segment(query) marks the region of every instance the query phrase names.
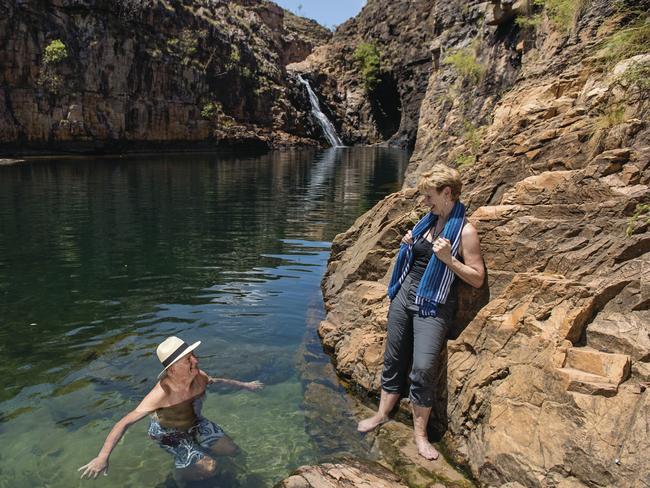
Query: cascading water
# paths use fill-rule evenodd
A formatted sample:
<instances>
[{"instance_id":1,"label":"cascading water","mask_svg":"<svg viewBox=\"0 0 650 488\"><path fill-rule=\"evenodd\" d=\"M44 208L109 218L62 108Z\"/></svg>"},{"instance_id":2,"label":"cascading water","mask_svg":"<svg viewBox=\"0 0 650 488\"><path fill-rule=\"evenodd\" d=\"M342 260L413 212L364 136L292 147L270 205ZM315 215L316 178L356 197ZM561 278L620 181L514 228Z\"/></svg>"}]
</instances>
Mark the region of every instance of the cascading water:
<instances>
[{"instance_id":1,"label":"cascading water","mask_svg":"<svg viewBox=\"0 0 650 488\"><path fill-rule=\"evenodd\" d=\"M334 147L342 147L343 143L338 136L333 125L326 115L321 111L319 102L308 81L298 75L299 81L306 87L309 97L311 105L311 113L318 122L322 129L329 143Z\"/></svg>"}]
</instances>

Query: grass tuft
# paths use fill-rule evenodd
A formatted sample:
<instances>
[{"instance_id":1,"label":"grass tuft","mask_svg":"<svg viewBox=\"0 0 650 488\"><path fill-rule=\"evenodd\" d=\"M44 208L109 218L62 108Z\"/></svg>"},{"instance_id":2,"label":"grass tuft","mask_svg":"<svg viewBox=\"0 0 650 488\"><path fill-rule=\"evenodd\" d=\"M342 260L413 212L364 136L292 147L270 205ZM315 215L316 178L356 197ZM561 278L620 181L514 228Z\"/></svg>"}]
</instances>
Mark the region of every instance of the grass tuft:
<instances>
[{"instance_id":1,"label":"grass tuft","mask_svg":"<svg viewBox=\"0 0 650 488\"><path fill-rule=\"evenodd\" d=\"M477 47L477 43L475 42L470 46L460 49L454 51L443 59L443 64L452 66L459 76L473 84L478 84L482 79L485 74L486 70L485 66L478 61L476 53Z\"/></svg>"},{"instance_id":2,"label":"grass tuft","mask_svg":"<svg viewBox=\"0 0 650 488\"><path fill-rule=\"evenodd\" d=\"M476 162L476 156L472 154L463 153L455 158L455 162L457 166L459 169L468 166L470 166Z\"/></svg>"},{"instance_id":3,"label":"grass tuft","mask_svg":"<svg viewBox=\"0 0 650 488\"><path fill-rule=\"evenodd\" d=\"M625 28L615 33L603 41L599 55L599 59L603 61L606 66L610 68L620 61L641 54L650 52L650 17L644 16L635 21Z\"/></svg>"},{"instance_id":4,"label":"grass tuft","mask_svg":"<svg viewBox=\"0 0 650 488\"><path fill-rule=\"evenodd\" d=\"M543 7L551 23L557 28L566 32L571 30L575 24L577 18L586 0L534 0L534 5L539 5Z\"/></svg>"},{"instance_id":5,"label":"grass tuft","mask_svg":"<svg viewBox=\"0 0 650 488\"><path fill-rule=\"evenodd\" d=\"M596 124L595 124L598 129L608 129L625 122L625 106L608 106L605 110L596 120Z\"/></svg>"},{"instance_id":6,"label":"grass tuft","mask_svg":"<svg viewBox=\"0 0 650 488\"><path fill-rule=\"evenodd\" d=\"M638 204L633 215L628 219L628 224L626 230L626 236L631 237L634 232L634 229L638 220L645 217L646 224L650 224L650 204Z\"/></svg>"}]
</instances>

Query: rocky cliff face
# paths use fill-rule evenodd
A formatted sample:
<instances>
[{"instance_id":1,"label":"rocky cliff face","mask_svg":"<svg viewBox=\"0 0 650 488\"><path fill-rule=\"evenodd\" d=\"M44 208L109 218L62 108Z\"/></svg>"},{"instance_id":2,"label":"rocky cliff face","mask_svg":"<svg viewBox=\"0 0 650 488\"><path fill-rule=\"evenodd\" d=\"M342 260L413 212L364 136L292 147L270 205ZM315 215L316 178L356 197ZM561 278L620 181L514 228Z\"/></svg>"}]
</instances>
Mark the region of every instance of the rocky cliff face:
<instances>
[{"instance_id":1,"label":"rocky cliff face","mask_svg":"<svg viewBox=\"0 0 650 488\"><path fill-rule=\"evenodd\" d=\"M427 87L433 73L443 76L442 84L447 85L453 80L449 69L442 69L446 54L458 48L477 48L494 62L492 68L485 78L484 90L496 94L513 82L517 72L521 56L514 43L518 30L512 22L493 36L495 28L489 28L484 21L492 9L490 2L432 2L424 0L399 0L393 2L369 1L358 16L341 25L329 43L316 49L305 61L292 65L290 69L308 74L332 112L332 116L344 139L351 143L386 143L411 148L415 145L421 111L432 108L426 103ZM380 60L377 82L371 90L366 86L360 62L355 56L355 51L361 44L369 44L376 47ZM485 106L475 108L479 123L492 108L494 97L481 97ZM456 83L457 92L464 90L463 83ZM441 96L447 92L435 93L428 92L432 97ZM442 110L447 111L444 105L440 104Z\"/></svg>"},{"instance_id":2,"label":"rocky cliff face","mask_svg":"<svg viewBox=\"0 0 650 488\"><path fill-rule=\"evenodd\" d=\"M179 145L247 142L265 146L288 144L312 144L320 137L305 111L309 105L299 84L286 75L285 64L303 59L317 43L326 42L330 33L315 23L299 18L264 0L239 0L235 1L127 0L112 1L96 0L22 0L0 3L0 148L6 151L41 149L95 150L127 147L133 149ZM60 40L65 51L51 50L55 40Z\"/></svg>"},{"instance_id":3,"label":"rocky cliff face","mask_svg":"<svg viewBox=\"0 0 650 488\"><path fill-rule=\"evenodd\" d=\"M463 288L459 322L470 323L456 340L449 342L442 377L437 421L447 427L445 439L451 452L468 466L477 480L484 486L645 486L650 483L649 445L650 383L650 128L647 78L650 70L650 27L647 2L612 2L593 0L589 2L500 2L430 2L423 23L445 16L432 41L433 60L419 110L417 136L403 191L386 198L335 239L323 288L328 314L319 329L324 344L332 351L337 371L362 392L378 394L388 302L384 291L400 237L425 212L416 199L413 188L419 175L437 161L460 167L464 182L463 201L471 207L471 221L478 227L489 278L487 288L474 293ZM570 5L570 16L558 17L557 5ZM390 10L382 1L370 1L367 8Z\"/></svg>"}]
</instances>

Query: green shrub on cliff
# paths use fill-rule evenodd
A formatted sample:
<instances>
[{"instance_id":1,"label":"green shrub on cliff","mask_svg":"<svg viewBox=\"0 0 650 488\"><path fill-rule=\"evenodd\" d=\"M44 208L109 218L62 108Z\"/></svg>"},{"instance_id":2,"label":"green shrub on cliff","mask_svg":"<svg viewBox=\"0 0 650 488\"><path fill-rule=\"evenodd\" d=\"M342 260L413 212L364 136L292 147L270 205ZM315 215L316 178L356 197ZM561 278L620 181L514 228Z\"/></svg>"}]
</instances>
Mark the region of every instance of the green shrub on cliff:
<instances>
[{"instance_id":1,"label":"green shrub on cliff","mask_svg":"<svg viewBox=\"0 0 650 488\"><path fill-rule=\"evenodd\" d=\"M484 76L486 69L478 60L476 54L476 45L474 42L472 45L464 48L458 49L454 51L443 59L443 64L452 66L458 75L476 85Z\"/></svg>"},{"instance_id":2,"label":"green shrub on cliff","mask_svg":"<svg viewBox=\"0 0 650 488\"><path fill-rule=\"evenodd\" d=\"M455 161L454 161L459 169L463 169L463 167L470 166L476 162L476 156L472 154L463 153L455 158Z\"/></svg>"},{"instance_id":3,"label":"green shrub on cliff","mask_svg":"<svg viewBox=\"0 0 650 488\"><path fill-rule=\"evenodd\" d=\"M179 37L173 37L167 40L167 46L170 53L181 59L181 64L188 66L193 62L198 49L199 38L207 35L206 30L195 31L188 29L184 29L180 32Z\"/></svg>"},{"instance_id":4,"label":"green shrub on cliff","mask_svg":"<svg viewBox=\"0 0 650 488\"><path fill-rule=\"evenodd\" d=\"M584 0L534 0L534 5L539 5L543 7L551 23L556 27L563 30L568 31L572 28L574 24L579 12L584 4Z\"/></svg>"},{"instance_id":5,"label":"green shrub on cliff","mask_svg":"<svg viewBox=\"0 0 650 488\"><path fill-rule=\"evenodd\" d=\"M644 15L625 28L615 33L604 41L601 45L600 59L609 67L611 67L620 61L637 55L650 52L650 18Z\"/></svg>"},{"instance_id":6,"label":"green shrub on cliff","mask_svg":"<svg viewBox=\"0 0 650 488\"><path fill-rule=\"evenodd\" d=\"M454 161L459 168L471 165L476 162L479 152L481 143L487 127L485 126L476 126L469 121L465 121L462 136L465 148L469 150L469 152L465 152L456 157Z\"/></svg>"},{"instance_id":7,"label":"green shrub on cliff","mask_svg":"<svg viewBox=\"0 0 650 488\"><path fill-rule=\"evenodd\" d=\"M379 50L376 45L364 42L359 44L358 44L353 54L354 59L360 67L362 81L366 90L369 92L373 91L379 83L381 66L381 55Z\"/></svg>"},{"instance_id":8,"label":"green shrub on cliff","mask_svg":"<svg viewBox=\"0 0 650 488\"><path fill-rule=\"evenodd\" d=\"M234 65L236 65L240 62L241 58L240 52L238 48L238 47L233 45L232 47L231 45L231 50L229 58L230 58L230 62Z\"/></svg>"},{"instance_id":9,"label":"green shrub on cliff","mask_svg":"<svg viewBox=\"0 0 650 488\"><path fill-rule=\"evenodd\" d=\"M585 0L533 0L532 5L543 9L551 24L558 29L565 31L570 31L574 25ZM541 24L544 14L540 12L536 13L529 12L529 14L515 19L515 23L522 28L536 29Z\"/></svg>"},{"instance_id":10,"label":"green shrub on cliff","mask_svg":"<svg viewBox=\"0 0 650 488\"><path fill-rule=\"evenodd\" d=\"M634 232L637 221L645 219L646 225L650 225L650 204L637 204L634 214L628 219L628 224L626 230L626 236L630 238Z\"/></svg>"},{"instance_id":11,"label":"green shrub on cliff","mask_svg":"<svg viewBox=\"0 0 650 488\"><path fill-rule=\"evenodd\" d=\"M254 81L255 77L253 73L250 68L249 68L245 66L241 67L240 72L241 77L245 79L245 80Z\"/></svg>"},{"instance_id":12,"label":"green shrub on cliff","mask_svg":"<svg viewBox=\"0 0 650 488\"><path fill-rule=\"evenodd\" d=\"M485 126L476 126L470 122L464 121L464 127L463 138L470 149L471 153L475 155L478 153L486 128Z\"/></svg>"},{"instance_id":13,"label":"green shrub on cliff","mask_svg":"<svg viewBox=\"0 0 650 488\"><path fill-rule=\"evenodd\" d=\"M209 102L204 104L201 111L201 115L203 119L209 120L213 120L217 119L224 114L222 105L218 102Z\"/></svg>"},{"instance_id":14,"label":"green shrub on cliff","mask_svg":"<svg viewBox=\"0 0 650 488\"><path fill-rule=\"evenodd\" d=\"M68 53L65 45L60 39L55 39L45 47L42 58L42 64L37 81L38 85L46 89L52 93L58 93L63 85L63 81L60 75L57 71L57 66L63 61L68 58Z\"/></svg>"},{"instance_id":15,"label":"green shrub on cliff","mask_svg":"<svg viewBox=\"0 0 650 488\"><path fill-rule=\"evenodd\" d=\"M529 29L533 30L537 28L541 23L542 19L542 15L536 14L538 15L529 15L521 17L516 17L515 22L520 28L525 29Z\"/></svg>"},{"instance_id":16,"label":"green shrub on cliff","mask_svg":"<svg viewBox=\"0 0 650 488\"><path fill-rule=\"evenodd\" d=\"M67 50L65 45L60 39L55 39L49 43L46 47L44 51L43 58L43 64L47 66L57 64L66 59L68 56Z\"/></svg>"},{"instance_id":17,"label":"green shrub on cliff","mask_svg":"<svg viewBox=\"0 0 650 488\"><path fill-rule=\"evenodd\" d=\"M601 129L609 129L616 126L621 124L626 121L625 112L625 106L611 105L613 106L607 106L601 114L597 117L596 122L596 128Z\"/></svg>"}]
</instances>

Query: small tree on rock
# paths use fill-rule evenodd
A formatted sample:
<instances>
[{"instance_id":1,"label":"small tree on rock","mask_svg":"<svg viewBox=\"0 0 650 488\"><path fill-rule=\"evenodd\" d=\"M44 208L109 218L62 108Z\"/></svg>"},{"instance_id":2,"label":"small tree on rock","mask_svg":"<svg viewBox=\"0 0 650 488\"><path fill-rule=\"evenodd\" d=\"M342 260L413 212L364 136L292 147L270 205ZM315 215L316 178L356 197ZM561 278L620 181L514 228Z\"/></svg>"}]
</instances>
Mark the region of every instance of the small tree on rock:
<instances>
[{"instance_id":1,"label":"small tree on rock","mask_svg":"<svg viewBox=\"0 0 650 488\"><path fill-rule=\"evenodd\" d=\"M62 81L57 68L62 62L68 58L68 52L64 43L59 39L55 39L46 46L42 58L42 66L38 80L38 84L44 87L48 90L54 93L58 92L62 85Z\"/></svg>"},{"instance_id":2,"label":"small tree on rock","mask_svg":"<svg viewBox=\"0 0 650 488\"><path fill-rule=\"evenodd\" d=\"M380 81L381 63L380 61L381 57L380 52L375 44L363 42L363 43L358 44L352 56L359 66L361 73L361 78L367 92L371 92L376 88Z\"/></svg>"}]
</instances>

